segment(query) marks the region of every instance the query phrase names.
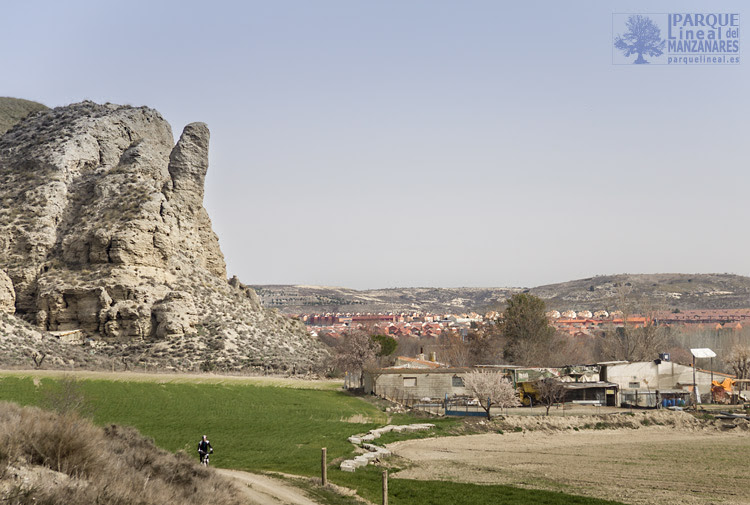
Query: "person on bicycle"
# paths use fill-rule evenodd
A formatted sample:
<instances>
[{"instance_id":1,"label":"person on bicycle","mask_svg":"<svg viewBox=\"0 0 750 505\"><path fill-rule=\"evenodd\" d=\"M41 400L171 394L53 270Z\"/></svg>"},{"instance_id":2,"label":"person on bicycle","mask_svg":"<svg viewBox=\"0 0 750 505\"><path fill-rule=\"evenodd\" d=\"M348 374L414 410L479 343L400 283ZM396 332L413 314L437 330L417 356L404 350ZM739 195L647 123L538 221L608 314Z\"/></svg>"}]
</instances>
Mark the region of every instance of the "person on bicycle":
<instances>
[{"instance_id":1,"label":"person on bicycle","mask_svg":"<svg viewBox=\"0 0 750 505\"><path fill-rule=\"evenodd\" d=\"M203 463L204 457L213 451L212 447L209 440L208 440L206 435L203 435L202 439L198 445L198 449L200 462Z\"/></svg>"}]
</instances>

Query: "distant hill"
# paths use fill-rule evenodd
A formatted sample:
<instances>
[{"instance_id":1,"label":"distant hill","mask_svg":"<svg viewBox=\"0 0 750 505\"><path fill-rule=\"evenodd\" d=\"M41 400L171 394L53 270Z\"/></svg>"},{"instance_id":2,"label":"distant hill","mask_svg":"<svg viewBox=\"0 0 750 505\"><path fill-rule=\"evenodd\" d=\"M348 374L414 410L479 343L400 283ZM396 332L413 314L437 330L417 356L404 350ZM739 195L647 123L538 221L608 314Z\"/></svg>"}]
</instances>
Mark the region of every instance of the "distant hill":
<instances>
[{"instance_id":1,"label":"distant hill","mask_svg":"<svg viewBox=\"0 0 750 505\"><path fill-rule=\"evenodd\" d=\"M39 103L22 99L7 97L0 97L0 136L8 130L14 125L31 113L34 112L47 109L47 107Z\"/></svg>"},{"instance_id":2,"label":"distant hill","mask_svg":"<svg viewBox=\"0 0 750 505\"><path fill-rule=\"evenodd\" d=\"M264 306L277 308L287 314L322 312L444 312L455 313L471 311L488 310L499 307L511 294L522 291L522 288L398 288L367 290L358 290L336 287L277 285L253 285Z\"/></svg>"},{"instance_id":3,"label":"distant hill","mask_svg":"<svg viewBox=\"0 0 750 505\"><path fill-rule=\"evenodd\" d=\"M641 301L643 305L662 310L676 309L680 310L750 308L750 277L730 274L619 274L621 275L601 276L536 287L529 290L532 294L544 298L549 307L557 309L587 310L598 309L611 310L618 307L623 296L631 300Z\"/></svg>"},{"instance_id":4,"label":"distant hill","mask_svg":"<svg viewBox=\"0 0 750 505\"><path fill-rule=\"evenodd\" d=\"M501 309L506 299L516 292L529 292L544 299L550 309L565 310L612 310L620 307L622 298L659 310L679 310L750 307L750 277L728 274L622 274L607 276L601 276L530 288L507 287L489 288L398 288L367 290L358 290L336 287L277 285L253 285L264 306L277 308L286 313L345 312L405 312L412 311L458 313L474 311L479 312Z\"/></svg>"}]
</instances>

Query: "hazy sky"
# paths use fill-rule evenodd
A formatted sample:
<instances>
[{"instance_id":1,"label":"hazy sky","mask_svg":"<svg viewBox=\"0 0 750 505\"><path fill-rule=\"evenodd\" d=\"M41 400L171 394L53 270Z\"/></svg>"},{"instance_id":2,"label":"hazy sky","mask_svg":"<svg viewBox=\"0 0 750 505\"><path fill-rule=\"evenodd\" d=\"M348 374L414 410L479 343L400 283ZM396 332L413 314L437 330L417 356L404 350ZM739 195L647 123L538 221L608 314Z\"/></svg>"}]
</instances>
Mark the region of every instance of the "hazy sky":
<instances>
[{"instance_id":1,"label":"hazy sky","mask_svg":"<svg viewBox=\"0 0 750 505\"><path fill-rule=\"evenodd\" d=\"M0 95L21 97L56 106L87 99L150 106L162 112L178 137L185 123L204 120L213 132L205 201L231 273L250 284L287 283L337 285L358 288L408 286L530 286L599 274L665 272L729 272L750 275L749 253L750 61L733 66L612 65L612 12L737 12L744 16L746 1L542 2L375 0L229 2L2 1Z\"/></svg>"}]
</instances>

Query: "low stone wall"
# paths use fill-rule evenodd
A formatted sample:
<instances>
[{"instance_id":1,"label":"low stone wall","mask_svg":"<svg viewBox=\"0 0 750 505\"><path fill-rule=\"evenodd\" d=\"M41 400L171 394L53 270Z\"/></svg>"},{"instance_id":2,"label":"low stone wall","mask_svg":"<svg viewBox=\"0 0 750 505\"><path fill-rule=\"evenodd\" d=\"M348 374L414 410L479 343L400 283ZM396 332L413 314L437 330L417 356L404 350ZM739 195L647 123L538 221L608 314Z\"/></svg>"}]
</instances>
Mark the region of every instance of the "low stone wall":
<instances>
[{"instance_id":1,"label":"low stone wall","mask_svg":"<svg viewBox=\"0 0 750 505\"><path fill-rule=\"evenodd\" d=\"M391 431L399 433L406 432L424 431L434 428L435 424L425 423L420 424L402 425L390 425L372 430L365 434L352 436L348 438L349 442L367 451L359 455L352 459L343 461L340 466L341 471L353 472L358 468L391 455L389 450L371 443L382 435Z\"/></svg>"}]
</instances>

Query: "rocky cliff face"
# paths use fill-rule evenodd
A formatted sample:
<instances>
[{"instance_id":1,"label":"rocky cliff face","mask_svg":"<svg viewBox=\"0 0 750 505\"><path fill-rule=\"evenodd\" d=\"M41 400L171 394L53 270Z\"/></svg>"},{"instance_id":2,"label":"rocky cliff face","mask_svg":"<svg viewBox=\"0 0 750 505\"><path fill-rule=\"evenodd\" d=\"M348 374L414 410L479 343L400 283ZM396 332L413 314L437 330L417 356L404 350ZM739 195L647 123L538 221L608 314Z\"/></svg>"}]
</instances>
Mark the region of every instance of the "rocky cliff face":
<instances>
[{"instance_id":1,"label":"rocky cliff face","mask_svg":"<svg viewBox=\"0 0 750 505\"><path fill-rule=\"evenodd\" d=\"M236 281L227 283L225 262L203 203L204 180L208 166L209 131L205 123L188 124L175 146L169 124L154 109L83 103L36 113L0 136L0 267L12 281L16 314L46 331L78 329L108 345L137 342L159 342L162 357L182 354L191 363L198 357L218 363L266 367L313 366L325 354L319 344L310 338L301 326L261 307L253 292Z\"/></svg>"},{"instance_id":2,"label":"rocky cliff face","mask_svg":"<svg viewBox=\"0 0 750 505\"><path fill-rule=\"evenodd\" d=\"M11 279L2 271L0 271L0 312L13 313L15 312L15 293Z\"/></svg>"}]
</instances>

